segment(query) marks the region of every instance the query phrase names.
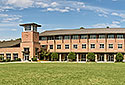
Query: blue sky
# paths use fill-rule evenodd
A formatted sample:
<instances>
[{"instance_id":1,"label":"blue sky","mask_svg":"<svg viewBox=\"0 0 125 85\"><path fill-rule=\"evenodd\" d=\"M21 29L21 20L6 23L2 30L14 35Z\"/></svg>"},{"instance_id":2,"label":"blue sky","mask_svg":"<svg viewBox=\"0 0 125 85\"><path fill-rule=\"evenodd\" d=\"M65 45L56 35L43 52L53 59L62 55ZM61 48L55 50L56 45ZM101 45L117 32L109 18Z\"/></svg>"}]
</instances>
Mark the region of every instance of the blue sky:
<instances>
[{"instance_id":1,"label":"blue sky","mask_svg":"<svg viewBox=\"0 0 125 85\"><path fill-rule=\"evenodd\" d=\"M82 26L85 28L104 28L108 26L114 28L124 28L125 26L125 5L124 7L125 0L0 0L0 40L4 40L15 39L21 37L22 27L19 26L20 23L36 22L42 25L42 28L39 28L38 31L41 32L47 30L66 29L77 29L81 27Z\"/></svg>"}]
</instances>

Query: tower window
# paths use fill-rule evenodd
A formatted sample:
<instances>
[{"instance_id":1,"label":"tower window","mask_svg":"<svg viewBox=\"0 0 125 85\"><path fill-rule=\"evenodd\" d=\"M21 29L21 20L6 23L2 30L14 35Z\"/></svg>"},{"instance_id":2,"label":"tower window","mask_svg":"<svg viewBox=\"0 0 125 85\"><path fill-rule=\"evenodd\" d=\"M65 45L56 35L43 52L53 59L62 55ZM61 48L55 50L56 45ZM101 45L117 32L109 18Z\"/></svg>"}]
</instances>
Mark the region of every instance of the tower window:
<instances>
[{"instance_id":1,"label":"tower window","mask_svg":"<svg viewBox=\"0 0 125 85\"><path fill-rule=\"evenodd\" d=\"M31 31L31 25L27 25L26 27L25 25L25 31Z\"/></svg>"}]
</instances>

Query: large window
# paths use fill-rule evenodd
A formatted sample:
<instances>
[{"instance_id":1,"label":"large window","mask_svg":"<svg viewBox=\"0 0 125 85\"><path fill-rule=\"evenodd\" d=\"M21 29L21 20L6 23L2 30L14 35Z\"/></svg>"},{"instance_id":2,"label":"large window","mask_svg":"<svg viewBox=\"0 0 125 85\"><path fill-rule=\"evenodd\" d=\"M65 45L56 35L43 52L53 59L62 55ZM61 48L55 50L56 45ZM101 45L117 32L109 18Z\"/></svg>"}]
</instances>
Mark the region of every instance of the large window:
<instances>
[{"instance_id":1,"label":"large window","mask_svg":"<svg viewBox=\"0 0 125 85\"><path fill-rule=\"evenodd\" d=\"M61 49L61 45L57 45L57 49Z\"/></svg>"},{"instance_id":2,"label":"large window","mask_svg":"<svg viewBox=\"0 0 125 85\"><path fill-rule=\"evenodd\" d=\"M47 37L40 37L40 40L47 40Z\"/></svg>"},{"instance_id":3,"label":"large window","mask_svg":"<svg viewBox=\"0 0 125 85\"><path fill-rule=\"evenodd\" d=\"M33 31L36 31L37 33L37 26L33 26Z\"/></svg>"},{"instance_id":4,"label":"large window","mask_svg":"<svg viewBox=\"0 0 125 85\"><path fill-rule=\"evenodd\" d=\"M122 34L118 34L117 37L119 39L123 39L123 35Z\"/></svg>"},{"instance_id":5,"label":"large window","mask_svg":"<svg viewBox=\"0 0 125 85\"><path fill-rule=\"evenodd\" d=\"M99 39L104 39L105 37L105 35L99 35Z\"/></svg>"},{"instance_id":6,"label":"large window","mask_svg":"<svg viewBox=\"0 0 125 85\"><path fill-rule=\"evenodd\" d=\"M62 40L62 36L56 36L55 39L58 40Z\"/></svg>"},{"instance_id":7,"label":"large window","mask_svg":"<svg viewBox=\"0 0 125 85\"><path fill-rule=\"evenodd\" d=\"M53 45L50 45L50 49L53 49Z\"/></svg>"},{"instance_id":8,"label":"large window","mask_svg":"<svg viewBox=\"0 0 125 85\"><path fill-rule=\"evenodd\" d=\"M91 48L95 48L95 44L91 44Z\"/></svg>"},{"instance_id":9,"label":"large window","mask_svg":"<svg viewBox=\"0 0 125 85\"><path fill-rule=\"evenodd\" d=\"M109 48L113 48L113 44L109 44Z\"/></svg>"},{"instance_id":10,"label":"large window","mask_svg":"<svg viewBox=\"0 0 125 85\"><path fill-rule=\"evenodd\" d=\"M16 60L18 57L18 53L13 53L14 60Z\"/></svg>"},{"instance_id":11,"label":"large window","mask_svg":"<svg viewBox=\"0 0 125 85\"><path fill-rule=\"evenodd\" d=\"M96 39L96 35L90 35L90 39Z\"/></svg>"},{"instance_id":12,"label":"large window","mask_svg":"<svg viewBox=\"0 0 125 85\"><path fill-rule=\"evenodd\" d=\"M69 45L65 45L65 49L69 49Z\"/></svg>"},{"instance_id":13,"label":"large window","mask_svg":"<svg viewBox=\"0 0 125 85\"><path fill-rule=\"evenodd\" d=\"M65 38L63 39L70 39L72 37L68 35L67 35L63 37Z\"/></svg>"},{"instance_id":14,"label":"large window","mask_svg":"<svg viewBox=\"0 0 125 85\"><path fill-rule=\"evenodd\" d=\"M104 48L104 44L100 44L100 48Z\"/></svg>"},{"instance_id":15,"label":"large window","mask_svg":"<svg viewBox=\"0 0 125 85\"><path fill-rule=\"evenodd\" d=\"M86 44L82 44L82 49L86 49Z\"/></svg>"},{"instance_id":16,"label":"large window","mask_svg":"<svg viewBox=\"0 0 125 85\"><path fill-rule=\"evenodd\" d=\"M87 39L89 37L86 35L81 35L81 39Z\"/></svg>"},{"instance_id":17,"label":"large window","mask_svg":"<svg viewBox=\"0 0 125 85\"><path fill-rule=\"evenodd\" d=\"M122 49L122 44L118 44L118 49Z\"/></svg>"},{"instance_id":18,"label":"large window","mask_svg":"<svg viewBox=\"0 0 125 85\"><path fill-rule=\"evenodd\" d=\"M79 36L78 35L74 35L73 34L72 39L79 39Z\"/></svg>"},{"instance_id":19,"label":"large window","mask_svg":"<svg viewBox=\"0 0 125 85\"><path fill-rule=\"evenodd\" d=\"M113 35L108 35L109 40L110 39L116 37Z\"/></svg>"},{"instance_id":20,"label":"large window","mask_svg":"<svg viewBox=\"0 0 125 85\"><path fill-rule=\"evenodd\" d=\"M75 43L73 46L74 49L77 49L78 47L77 43L76 45Z\"/></svg>"},{"instance_id":21,"label":"large window","mask_svg":"<svg viewBox=\"0 0 125 85\"><path fill-rule=\"evenodd\" d=\"M25 31L31 31L31 25L26 25L25 27Z\"/></svg>"}]
</instances>

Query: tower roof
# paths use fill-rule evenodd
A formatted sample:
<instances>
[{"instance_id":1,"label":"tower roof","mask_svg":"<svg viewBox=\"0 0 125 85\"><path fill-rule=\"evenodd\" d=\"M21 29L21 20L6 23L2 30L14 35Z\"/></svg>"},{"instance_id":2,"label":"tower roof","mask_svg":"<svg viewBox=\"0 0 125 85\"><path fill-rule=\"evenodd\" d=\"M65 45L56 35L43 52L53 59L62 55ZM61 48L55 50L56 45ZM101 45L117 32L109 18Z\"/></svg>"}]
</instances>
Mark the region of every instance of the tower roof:
<instances>
[{"instance_id":1,"label":"tower roof","mask_svg":"<svg viewBox=\"0 0 125 85\"><path fill-rule=\"evenodd\" d=\"M41 27L42 26L35 23L27 23L25 24L20 24L20 26L32 25L37 25L37 27Z\"/></svg>"}]
</instances>

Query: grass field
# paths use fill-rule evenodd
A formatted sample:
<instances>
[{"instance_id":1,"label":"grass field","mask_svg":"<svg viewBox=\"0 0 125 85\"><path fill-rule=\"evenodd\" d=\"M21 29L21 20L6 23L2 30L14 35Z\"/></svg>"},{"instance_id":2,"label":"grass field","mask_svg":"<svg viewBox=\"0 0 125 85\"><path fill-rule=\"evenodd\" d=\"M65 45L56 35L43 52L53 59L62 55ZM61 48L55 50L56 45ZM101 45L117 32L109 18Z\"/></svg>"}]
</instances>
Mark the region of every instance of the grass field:
<instances>
[{"instance_id":1,"label":"grass field","mask_svg":"<svg viewBox=\"0 0 125 85\"><path fill-rule=\"evenodd\" d=\"M0 64L0 85L123 85L123 84L125 85L125 63L107 63L109 64L104 63L100 64L94 63L90 63L84 64L86 63L81 64L73 63L47 63L49 64L42 63L44 64L38 63L24 63L20 64Z\"/></svg>"}]
</instances>

